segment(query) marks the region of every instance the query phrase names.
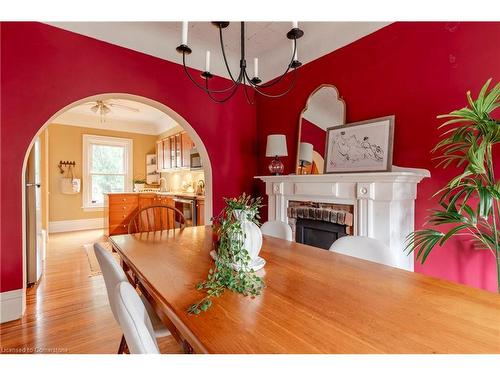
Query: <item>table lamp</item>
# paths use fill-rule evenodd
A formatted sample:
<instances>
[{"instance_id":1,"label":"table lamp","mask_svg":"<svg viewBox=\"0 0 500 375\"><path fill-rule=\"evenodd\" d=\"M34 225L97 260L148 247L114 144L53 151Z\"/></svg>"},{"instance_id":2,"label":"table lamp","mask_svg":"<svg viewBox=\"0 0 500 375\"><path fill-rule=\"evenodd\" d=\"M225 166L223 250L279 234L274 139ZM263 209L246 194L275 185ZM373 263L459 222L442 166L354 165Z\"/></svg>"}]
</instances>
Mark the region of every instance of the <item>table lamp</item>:
<instances>
[{"instance_id":1,"label":"table lamp","mask_svg":"<svg viewBox=\"0 0 500 375\"><path fill-rule=\"evenodd\" d=\"M287 150L286 139L286 135L276 134L272 134L267 137L266 153L266 157L274 157L269 166L269 170L271 174L275 175L279 175L283 174L284 168L283 164L278 157L283 156L288 156Z\"/></svg>"},{"instance_id":2,"label":"table lamp","mask_svg":"<svg viewBox=\"0 0 500 375\"><path fill-rule=\"evenodd\" d=\"M301 142L299 146L299 160L300 164L301 174L306 174L305 166L312 164L313 158L313 146L311 143Z\"/></svg>"}]
</instances>

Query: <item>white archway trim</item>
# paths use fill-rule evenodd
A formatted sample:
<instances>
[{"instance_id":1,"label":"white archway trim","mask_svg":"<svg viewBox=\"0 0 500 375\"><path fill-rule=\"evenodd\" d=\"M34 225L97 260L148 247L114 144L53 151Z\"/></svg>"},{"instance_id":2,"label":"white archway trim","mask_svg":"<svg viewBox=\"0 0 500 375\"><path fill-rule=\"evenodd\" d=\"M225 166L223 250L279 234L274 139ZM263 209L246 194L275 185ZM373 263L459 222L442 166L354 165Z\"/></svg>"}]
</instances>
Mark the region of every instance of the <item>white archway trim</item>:
<instances>
[{"instance_id":1,"label":"white archway trim","mask_svg":"<svg viewBox=\"0 0 500 375\"><path fill-rule=\"evenodd\" d=\"M63 113L74 107L84 103L97 100L118 99L127 99L149 105L165 113L172 118L185 130L196 145L202 159L205 181L205 223L210 223L213 213L213 183L211 163L208 152L203 142L199 136L189 123L189 122L172 109L164 104L154 100L141 96L124 93L104 93L83 98L65 106L50 117L40 128L34 136L29 145L25 153L21 174L22 206L22 265L23 271L22 304L20 316L11 320L20 318L24 315L26 307L26 282L27 278L26 271L26 208L25 200L26 198L25 189L25 172L30 151L35 141L47 126Z\"/></svg>"}]
</instances>

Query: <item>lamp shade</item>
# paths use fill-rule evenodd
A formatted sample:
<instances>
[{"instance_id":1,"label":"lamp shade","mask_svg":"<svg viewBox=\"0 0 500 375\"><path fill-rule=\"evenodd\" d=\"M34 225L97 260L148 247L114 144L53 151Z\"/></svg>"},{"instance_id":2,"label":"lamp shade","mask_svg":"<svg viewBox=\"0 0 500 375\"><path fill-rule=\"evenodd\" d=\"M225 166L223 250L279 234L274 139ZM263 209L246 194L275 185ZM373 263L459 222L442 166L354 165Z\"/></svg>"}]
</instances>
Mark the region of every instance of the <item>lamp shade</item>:
<instances>
[{"instance_id":1,"label":"lamp shade","mask_svg":"<svg viewBox=\"0 0 500 375\"><path fill-rule=\"evenodd\" d=\"M307 165L312 163L313 157L313 146L311 143L301 142L299 148L299 161L300 161Z\"/></svg>"},{"instance_id":2,"label":"lamp shade","mask_svg":"<svg viewBox=\"0 0 500 375\"><path fill-rule=\"evenodd\" d=\"M266 157L284 156L288 156L287 150L286 139L286 135L276 134L268 135L267 140L266 153Z\"/></svg>"}]
</instances>

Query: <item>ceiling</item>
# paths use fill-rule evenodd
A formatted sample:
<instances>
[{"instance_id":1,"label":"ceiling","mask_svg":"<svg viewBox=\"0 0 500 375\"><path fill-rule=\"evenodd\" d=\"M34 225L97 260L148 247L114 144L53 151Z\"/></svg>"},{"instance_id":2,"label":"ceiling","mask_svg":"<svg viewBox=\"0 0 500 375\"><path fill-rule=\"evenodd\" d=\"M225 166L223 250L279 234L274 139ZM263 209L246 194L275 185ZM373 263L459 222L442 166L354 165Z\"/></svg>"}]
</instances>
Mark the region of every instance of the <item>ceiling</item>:
<instances>
[{"instance_id":1,"label":"ceiling","mask_svg":"<svg viewBox=\"0 0 500 375\"><path fill-rule=\"evenodd\" d=\"M181 22L50 22L51 25L174 62L181 63L181 56L174 49L180 44ZM246 22L246 56L249 72L253 77L253 57L259 57L259 76L264 82L280 75L291 60L291 41L286 38L286 33L291 29L291 22ZM369 34L389 24L388 22L300 22L299 27L304 30L304 35L298 42L298 57L301 62L307 63ZM211 72L220 76L229 77L222 61L218 31L210 22L189 22L188 44L194 52L187 57L188 66L204 71L206 50L211 50ZM240 22L231 22L228 28L224 29L224 43L230 66L235 73L239 66L240 45Z\"/></svg>"},{"instance_id":2,"label":"ceiling","mask_svg":"<svg viewBox=\"0 0 500 375\"><path fill-rule=\"evenodd\" d=\"M107 99L103 101L112 111L104 116L104 122L101 123L99 113L95 113L90 109L96 102L91 102L73 107L53 120L53 123L68 125L111 130L154 135L157 135L173 128L179 126L170 116L155 108L145 104L134 101L123 99ZM129 110L121 106L131 107L139 111ZM118 104L119 106L109 106L110 103Z\"/></svg>"}]
</instances>

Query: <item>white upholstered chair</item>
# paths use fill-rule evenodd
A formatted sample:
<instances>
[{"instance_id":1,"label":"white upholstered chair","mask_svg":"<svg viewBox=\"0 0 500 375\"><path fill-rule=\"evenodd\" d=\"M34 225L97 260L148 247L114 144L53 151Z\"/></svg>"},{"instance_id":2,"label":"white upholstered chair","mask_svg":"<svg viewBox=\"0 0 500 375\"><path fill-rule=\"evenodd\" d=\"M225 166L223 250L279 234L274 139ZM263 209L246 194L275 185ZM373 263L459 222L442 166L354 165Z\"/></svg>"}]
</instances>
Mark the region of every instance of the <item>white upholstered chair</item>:
<instances>
[{"instance_id":1,"label":"white upholstered chair","mask_svg":"<svg viewBox=\"0 0 500 375\"><path fill-rule=\"evenodd\" d=\"M111 253L104 248L98 243L94 243L94 251L102 272L107 290L108 300L115 319L118 323L118 319L115 296L115 290L117 285L122 282L128 282L126 274L114 258ZM141 295L141 297L150 317L156 337L164 337L170 335L169 331L163 324L146 298ZM118 353L122 353L126 346L125 338L123 335L119 346Z\"/></svg>"},{"instance_id":2,"label":"white upholstered chair","mask_svg":"<svg viewBox=\"0 0 500 375\"><path fill-rule=\"evenodd\" d=\"M364 236L345 236L338 239L331 245L330 250L339 253L387 265L395 267L398 267L398 260L394 253L383 243L376 239Z\"/></svg>"},{"instance_id":3,"label":"white upholstered chair","mask_svg":"<svg viewBox=\"0 0 500 375\"><path fill-rule=\"evenodd\" d=\"M288 241L292 241L293 237L292 230L290 226L286 223L279 221L268 221L261 225L261 230L262 234L283 239Z\"/></svg>"},{"instance_id":4,"label":"white upholstered chair","mask_svg":"<svg viewBox=\"0 0 500 375\"><path fill-rule=\"evenodd\" d=\"M145 306L132 285L128 281L123 281L117 285L114 292L116 303L115 307L119 323L124 335L129 350L131 354L159 354L159 350L152 324Z\"/></svg>"}]
</instances>

